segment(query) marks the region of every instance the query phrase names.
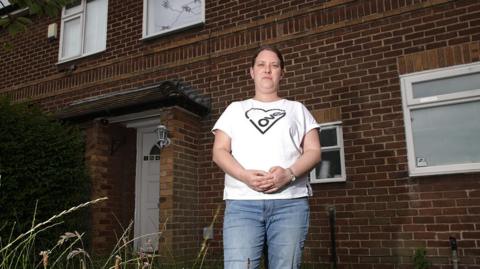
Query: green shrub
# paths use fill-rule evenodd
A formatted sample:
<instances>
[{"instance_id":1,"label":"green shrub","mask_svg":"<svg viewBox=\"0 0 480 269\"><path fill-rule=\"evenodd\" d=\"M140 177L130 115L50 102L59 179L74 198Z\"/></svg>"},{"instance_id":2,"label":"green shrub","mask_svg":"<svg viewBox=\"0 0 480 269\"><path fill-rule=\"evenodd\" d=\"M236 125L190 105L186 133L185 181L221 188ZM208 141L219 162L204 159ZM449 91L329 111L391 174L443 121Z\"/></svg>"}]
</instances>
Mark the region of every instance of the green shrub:
<instances>
[{"instance_id":1,"label":"green shrub","mask_svg":"<svg viewBox=\"0 0 480 269\"><path fill-rule=\"evenodd\" d=\"M427 252L425 248L419 248L415 250L415 253L413 258L414 266L415 269L428 269L431 267L431 263L427 258L426 253L427 255Z\"/></svg>"},{"instance_id":2,"label":"green shrub","mask_svg":"<svg viewBox=\"0 0 480 269\"><path fill-rule=\"evenodd\" d=\"M0 98L0 246L7 244L11 239L32 227L32 220L36 223L43 221L57 213L59 209L68 208L90 199L89 182L84 161L84 143L81 133L77 128L63 124L46 115L38 108L24 104L13 104L5 98ZM59 235L68 230L86 231L89 226L88 219L88 211L84 208L62 220L64 223L37 234L35 250L57 241Z\"/></svg>"}]
</instances>

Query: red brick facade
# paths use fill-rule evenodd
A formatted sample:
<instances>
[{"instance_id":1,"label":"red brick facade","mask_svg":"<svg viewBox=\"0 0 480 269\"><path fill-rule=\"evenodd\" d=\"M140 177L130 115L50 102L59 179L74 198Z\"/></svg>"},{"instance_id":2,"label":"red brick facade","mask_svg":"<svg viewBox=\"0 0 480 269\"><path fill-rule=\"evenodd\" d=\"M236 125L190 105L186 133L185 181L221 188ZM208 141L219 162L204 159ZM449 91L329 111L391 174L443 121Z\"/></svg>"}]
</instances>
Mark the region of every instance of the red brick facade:
<instances>
[{"instance_id":1,"label":"red brick facade","mask_svg":"<svg viewBox=\"0 0 480 269\"><path fill-rule=\"evenodd\" d=\"M131 90L173 79L180 79L211 99L212 110L208 116L200 117L177 107L165 108L160 117L171 133L172 145L161 151L161 173L160 224L168 219L163 242L180 257L194 257L200 247L203 227L208 226L222 200L223 174L211 161L212 135L209 130L230 101L252 97L253 85L247 72L252 52L260 44L274 44L285 54L287 71L281 89L281 96L303 102L322 122L340 119L343 123L347 176L347 182L313 185L314 195L311 200L311 226L305 251L305 262L321 268L330 263L330 239L327 208L335 207L337 215L337 249L339 268L412 268L412 256L416 248L424 247L435 268L451 268L451 254L448 239L452 235L458 239L460 268L480 268L480 177L478 173L412 178L408 176L405 134L399 76L408 73L480 61L480 2L475 0L413 0L249 1L206 1L206 25L149 40L142 40L142 1L109 0L107 51L70 62L58 65L58 40L51 42L46 39L47 24L60 20L35 18L27 33L12 38L2 32L0 40L9 40L15 48L10 51L0 51L0 94L9 95L16 101L32 100L50 112L59 111L75 100L107 93ZM113 213L125 224L133 218L135 142L133 131L115 124L104 126L97 122L86 122L85 126L87 141L87 158L94 183L93 196L110 196L109 202L96 206L92 222L94 226L93 243L98 249L108 249L114 242L113 230L119 229ZM217 222L208 258L221 258L221 223ZM111 154L112 139L124 140L115 154ZM76 66L74 72L67 70L72 64Z\"/></svg>"}]
</instances>

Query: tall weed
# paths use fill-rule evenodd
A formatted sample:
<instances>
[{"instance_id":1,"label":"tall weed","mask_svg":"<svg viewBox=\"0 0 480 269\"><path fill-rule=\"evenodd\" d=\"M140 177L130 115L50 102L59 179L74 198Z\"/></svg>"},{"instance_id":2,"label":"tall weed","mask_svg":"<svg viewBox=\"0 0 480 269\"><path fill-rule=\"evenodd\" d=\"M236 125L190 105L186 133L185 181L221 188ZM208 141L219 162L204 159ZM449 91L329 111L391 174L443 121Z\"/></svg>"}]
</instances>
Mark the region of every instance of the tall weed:
<instances>
[{"instance_id":1,"label":"tall weed","mask_svg":"<svg viewBox=\"0 0 480 269\"><path fill-rule=\"evenodd\" d=\"M159 268L166 269L202 269L204 265L205 260L209 247L209 239L204 239L201 245L199 252L194 261L190 266L186 267L185 263L177 264L164 265L154 247L149 241L138 250L134 250L134 241L143 237L151 236L152 234L143 235L133 239L131 235L133 225L132 221L126 228L122 227L123 231L109 255L109 256L102 259L97 258L93 259L90 254L86 251L83 242L84 233L75 232L66 232L59 236L59 240L49 249L42 250L38 253L35 253L35 243L38 235L43 232L62 223L62 218L71 213L77 210L106 200L108 198L105 197L87 202L63 211L40 223L37 223L34 215L30 229L14 238L4 239L0 238L0 269L84 269L96 268L103 269L155 269ZM209 227L212 227L216 221L220 210L219 206ZM163 233L166 227L165 222L162 229L156 234L159 238ZM5 229L7 228L4 224L0 229Z\"/></svg>"}]
</instances>

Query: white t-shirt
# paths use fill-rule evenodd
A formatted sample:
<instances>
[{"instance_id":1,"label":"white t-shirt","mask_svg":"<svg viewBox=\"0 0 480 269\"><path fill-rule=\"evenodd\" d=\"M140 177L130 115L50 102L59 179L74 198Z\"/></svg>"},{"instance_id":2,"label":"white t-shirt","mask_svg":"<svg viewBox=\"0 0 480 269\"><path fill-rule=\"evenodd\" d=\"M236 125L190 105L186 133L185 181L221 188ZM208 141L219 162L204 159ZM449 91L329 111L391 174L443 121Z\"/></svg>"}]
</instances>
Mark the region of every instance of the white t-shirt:
<instances>
[{"instance_id":1,"label":"white t-shirt","mask_svg":"<svg viewBox=\"0 0 480 269\"><path fill-rule=\"evenodd\" d=\"M301 143L304 137L309 130L319 127L316 121L304 105L298 102L284 99L272 102L263 102L252 99L242 101L233 102L227 107L214 126L212 131L219 130L224 132L230 137L232 156L246 169L268 171L272 166L290 167L299 157L302 153ZM226 173L225 178L224 199L243 200L286 199L303 197L311 195L311 191L306 175L298 177L296 181L280 191L272 194L267 194L253 190L244 183Z\"/></svg>"}]
</instances>

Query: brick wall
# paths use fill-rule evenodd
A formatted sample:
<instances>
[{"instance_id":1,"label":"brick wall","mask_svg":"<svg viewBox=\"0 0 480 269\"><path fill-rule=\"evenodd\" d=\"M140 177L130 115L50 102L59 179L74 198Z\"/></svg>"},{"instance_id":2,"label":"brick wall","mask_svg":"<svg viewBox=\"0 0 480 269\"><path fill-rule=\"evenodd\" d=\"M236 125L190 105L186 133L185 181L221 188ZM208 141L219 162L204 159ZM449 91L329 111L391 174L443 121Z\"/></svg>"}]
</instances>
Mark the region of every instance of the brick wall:
<instances>
[{"instance_id":1,"label":"brick wall","mask_svg":"<svg viewBox=\"0 0 480 269\"><path fill-rule=\"evenodd\" d=\"M199 188L198 183L200 180L196 171L198 164L198 158L200 153L198 149L199 117L181 108L175 107L165 111L161 117L161 122L167 127L171 141L171 145L163 149L161 153L160 202L160 224L165 226L164 231L162 235L164 255L171 259L173 253L176 260L175 263L177 266L183 262L192 260L196 255L200 249L202 241L202 228L204 224L200 222L198 218Z\"/></svg>"},{"instance_id":2,"label":"brick wall","mask_svg":"<svg viewBox=\"0 0 480 269\"><path fill-rule=\"evenodd\" d=\"M135 204L134 193L135 189L136 133L134 129L130 129L117 125L106 125L99 122L92 122L94 123L83 126L85 130L85 137L87 142L85 155L89 170L92 183L92 199L96 199L102 197L108 197L108 200L95 205L92 210L92 221L93 227L90 235L93 248L97 254L109 254L121 236L126 230L130 223L134 218L134 208ZM133 228L128 234L133 235Z\"/></svg>"},{"instance_id":3,"label":"brick wall","mask_svg":"<svg viewBox=\"0 0 480 269\"><path fill-rule=\"evenodd\" d=\"M306 261L316 266L329 264L330 246L327 207L336 208L339 268L411 268L411 257L416 248L425 247L436 268L450 268L449 235L458 238L461 268L479 268L480 182L478 174L450 175L415 178L408 177L405 139L399 80L399 74L479 61L480 27L480 2L467 0L451 1L447 0L283 1L206 1L206 22L204 26L147 41L141 41L141 3L110 0L107 52L75 61L77 68L72 74L55 65L59 44L42 41L47 24L39 20L29 33L12 41L19 48L11 52L0 52L1 76L0 92L20 101L30 99L52 112L77 99L109 92L133 89L170 79L182 79L212 99L212 114L196 121L200 126L193 128L184 117L175 124L187 124L181 129L190 136L175 140L176 146L163 152L175 159L180 167L188 167L190 173L178 174L186 183L164 182L183 191L176 196L181 200L198 191L198 210L188 208L188 201L180 202L175 214L173 203L170 217L179 216L172 225L197 230L185 235L185 240L200 238L200 229L213 219L217 206L222 204L223 173L212 163L210 150L213 140L210 130L219 115L231 101L253 96L253 84L247 73L252 52L259 43L274 44L284 52L287 68L281 90L281 96L304 102L311 111L331 111L343 121L347 174L347 182L313 185L315 195L311 200L311 227L305 253ZM215 234L209 258L221 257L221 222L215 224ZM188 149L193 147L200 153L194 159ZM190 213L198 216L198 223L193 225ZM196 181L189 180L192 170L196 170ZM171 167L173 176L174 163L161 165ZM42 52L23 54L34 49ZM189 130L198 130L196 136Z\"/></svg>"},{"instance_id":4,"label":"brick wall","mask_svg":"<svg viewBox=\"0 0 480 269\"><path fill-rule=\"evenodd\" d=\"M89 172L92 183L92 198L108 197L112 196L111 187L114 183L112 179L108 177L108 165L109 147L107 131L105 127L98 122L94 122L85 127L86 149L85 155L87 164L89 168ZM115 224L110 210L105 210L114 207L114 201L107 200L92 207L92 222L91 242L100 253L108 253L108 249L114 244L114 234L110 232L115 230Z\"/></svg>"},{"instance_id":5,"label":"brick wall","mask_svg":"<svg viewBox=\"0 0 480 269\"><path fill-rule=\"evenodd\" d=\"M110 208L111 212L111 218L115 229L109 232L116 233L118 237L124 232L133 220L135 205L135 182L136 160L136 147L137 137L136 130L127 128L118 124L109 124L107 130L109 150L108 153L108 163L107 165L108 173L107 177L112 180L107 184L102 184L101 187L111 189L109 199L112 203ZM132 234L133 230L129 233Z\"/></svg>"}]
</instances>

